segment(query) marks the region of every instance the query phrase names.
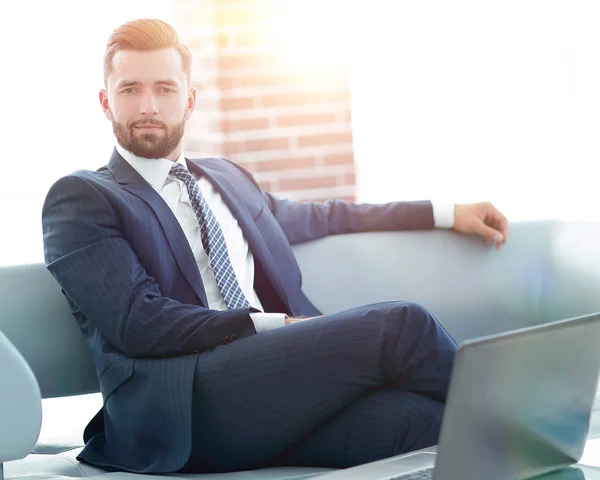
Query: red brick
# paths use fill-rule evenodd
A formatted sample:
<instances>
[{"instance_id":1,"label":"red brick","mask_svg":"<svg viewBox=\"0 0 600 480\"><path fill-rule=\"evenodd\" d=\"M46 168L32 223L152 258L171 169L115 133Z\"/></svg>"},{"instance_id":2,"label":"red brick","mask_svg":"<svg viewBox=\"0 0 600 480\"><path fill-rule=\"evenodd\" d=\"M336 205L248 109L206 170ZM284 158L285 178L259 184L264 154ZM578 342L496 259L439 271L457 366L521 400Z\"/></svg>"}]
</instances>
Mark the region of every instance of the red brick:
<instances>
[{"instance_id":1,"label":"red brick","mask_svg":"<svg viewBox=\"0 0 600 480\"><path fill-rule=\"evenodd\" d=\"M331 113L318 113L316 114L305 114L281 116L276 121L277 126L283 127L288 126L315 125L318 124L335 123L335 114Z\"/></svg>"},{"instance_id":2,"label":"red brick","mask_svg":"<svg viewBox=\"0 0 600 480\"><path fill-rule=\"evenodd\" d=\"M235 153L248 152L272 150L289 148L289 138L268 138L266 139L249 140L236 142L228 142L226 145L226 151L229 153Z\"/></svg>"},{"instance_id":3,"label":"red brick","mask_svg":"<svg viewBox=\"0 0 600 480\"><path fill-rule=\"evenodd\" d=\"M303 105L318 104L321 100L321 95L317 93L307 92L297 92L299 93L287 94L276 94L263 96L260 100L260 105L264 107L273 107L284 106Z\"/></svg>"},{"instance_id":4,"label":"red brick","mask_svg":"<svg viewBox=\"0 0 600 480\"><path fill-rule=\"evenodd\" d=\"M280 62L280 57L274 54L256 53L251 54L239 55L230 55L224 54L219 57L218 62L218 66L221 71L234 69L257 68L261 68L270 67L276 65Z\"/></svg>"},{"instance_id":5,"label":"red brick","mask_svg":"<svg viewBox=\"0 0 600 480\"><path fill-rule=\"evenodd\" d=\"M254 130L267 129L269 125L269 122L267 118L261 117L263 118L253 118L233 120L226 120L224 123L224 130L228 132L237 131L250 130Z\"/></svg>"},{"instance_id":6,"label":"red brick","mask_svg":"<svg viewBox=\"0 0 600 480\"><path fill-rule=\"evenodd\" d=\"M236 159L235 162L236 163L247 170L252 173L256 173L257 169L256 168L256 162L250 161L240 161Z\"/></svg>"},{"instance_id":7,"label":"red brick","mask_svg":"<svg viewBox=\"0 0 600 480\"><path fill-rule=\"evenodd\" d=\"M354 164L354 153L343 153L341 154L326 154L324 157L324 163L327 165L339 165Z\"/></svg>"},{"instance_id":8,"label":"red brick","mask_svg":"<svg viewBox=\"0 0 600 480\"><path fill-rule=\"evenodd\" d=\"M301 147L315 146L337 144L352 143L352 132L341 132L339 133L335 133L319 134L302 136L298 138L298 145Z\"/></svg>"},{"instance_id":9,"label":"red brick","mask_svg":"<svg viewBox=\"0 0 600 480\"><path fill-rule=\"evenodd\" d=\"M234 86L233 79L231 78L224 78L220 77L218 80L218 86L221 91L225 91L232 90Z\"/></svg>"},{"instance_id":10,"label":"red brick","mask_svg":"<svg viewBox=\"0 0 600 480\"><path fill-rule=\"evenodd\" d=\"M267 192L271 191L273 188L273 182L268 180L258 180L257 182L262 189Z\"/></svg>"},{"instance_id":11,"label":"red brick","mask_svg":"<svg viewBox=\"0 0 600 480\"><path fill-rule=\"evenodd\" d=\"M221 99L221 107L224 111L239 110L251 109L255 107L255 99L251 97L227 97Z\"/></svg>"},{"instance_id":12,"label":"red brick","mask_svg":"<svg viewBox=\"0 0 600 480\"><path fill-rule=\"evenodd\" d=\"M354 173L347 173L349 174L345 174L340 177L338 177L338 185L354 185L356 182L356 177Z\"/></svg>"},{"instance_id":13,"label":"red brick","mask_svg":"<svg viewBox=\"0 0 600 480\"><path fill-rule=\"evenodd\" d=\"M302 157L300 158L294 158L270 160L257 162L257 169L259 172L268 171L276 171L296 169L315 168L316 162L313 157Z\"/></svg>"},{"instance_id":14,"label":"red brick","mask_svg":"<svg viewBox=\"0 0 600 480\"><path fill-rule=\"evenodd\" d=\"M280 190L296 190L311 189L333 187L337 184L335 176L328 176L324 177L303 178L291 179L280 179Z\"/></svg>"},{"instance_id":15,"label":"red brick","mask_svg":"<svg viewBox=\"0 0 600 480\"><path fill-rule=\"evenodd\" d=\"M213 132L224 132L225 130L225 121L220 119L217 119L210 122L210 131Z\"/></svg>"},{"instance_id":16,"label":"red brick","mask_svg":"<svg viewBox=\"0 0 600 480\"><path fill-rule=\"evenodd\" d=\"M266 87L279 86L302 85L302 83L298 81L297 77L279 73L265 74L251 74L230 76L228 77L226 72L223 74L225 78L230 78L234 86L238 88L245 88Z\"/></svg>"}]
</instances>

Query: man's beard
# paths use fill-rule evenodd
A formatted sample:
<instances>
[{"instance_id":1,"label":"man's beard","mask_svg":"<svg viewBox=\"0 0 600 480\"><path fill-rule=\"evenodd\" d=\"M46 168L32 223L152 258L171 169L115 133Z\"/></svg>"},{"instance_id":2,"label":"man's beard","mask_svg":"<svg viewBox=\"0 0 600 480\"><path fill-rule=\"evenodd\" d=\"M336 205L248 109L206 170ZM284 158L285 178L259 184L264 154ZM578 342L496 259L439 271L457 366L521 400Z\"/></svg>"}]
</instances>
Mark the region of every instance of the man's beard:
<instances>
[{"instance_id":1,"label":"man's beard","mask_svg":"<svg viewBox=\"0 0 600 480\"><path fill-rule=\"evenodd\" d=\"M127 126L117 122L111 111L110 116L113 127L113 131L118 142L122 147L137 156L144 158L165 158L174 151L179 144L183 136L185 128L185 117L176 125L169 128L161 121L149 119L132 122ZM162 127L162 130L152 133L144 133L143 130L135 131L135 125L150 124Z\"/></svg>"}]
</instances>

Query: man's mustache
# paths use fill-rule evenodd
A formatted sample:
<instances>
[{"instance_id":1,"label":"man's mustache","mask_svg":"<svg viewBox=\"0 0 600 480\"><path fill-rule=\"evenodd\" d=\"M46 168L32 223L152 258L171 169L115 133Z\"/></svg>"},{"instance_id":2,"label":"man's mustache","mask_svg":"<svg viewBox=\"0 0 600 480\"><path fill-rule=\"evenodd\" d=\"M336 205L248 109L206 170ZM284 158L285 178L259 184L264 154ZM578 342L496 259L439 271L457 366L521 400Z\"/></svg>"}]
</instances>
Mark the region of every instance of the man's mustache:
<instances>
[{"instance_id":1,"label":"man's mustache","mask_svg":"<svg viewBox=\"0 0 600 480\"><path fill-rule=\"evenodd\" d=\"M155 125L164 128L167 126L162 122L157 120L149 119L143 119L145 120L140 120L132 122L129 127L134 127L142 125Z\"/></svg>"}]
</instances>

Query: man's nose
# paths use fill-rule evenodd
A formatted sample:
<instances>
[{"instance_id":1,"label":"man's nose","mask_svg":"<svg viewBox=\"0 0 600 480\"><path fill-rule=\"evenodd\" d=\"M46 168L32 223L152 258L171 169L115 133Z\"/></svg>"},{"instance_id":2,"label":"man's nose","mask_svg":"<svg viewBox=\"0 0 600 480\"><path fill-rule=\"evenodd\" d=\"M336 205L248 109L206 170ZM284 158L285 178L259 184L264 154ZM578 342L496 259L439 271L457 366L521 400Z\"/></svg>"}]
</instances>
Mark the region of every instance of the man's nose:
<instances>
[{"instance_id":1,"label":"man's nose","mask_svg":"<svg viewBox=\"0 0 600 480\"><path fill-rule=\"evenodd\" d=\"M152 116L158 113L157 104L154 96L152 92L147 92L141 97L140 106L140 114Z\"/></svg>"}]
</instances>

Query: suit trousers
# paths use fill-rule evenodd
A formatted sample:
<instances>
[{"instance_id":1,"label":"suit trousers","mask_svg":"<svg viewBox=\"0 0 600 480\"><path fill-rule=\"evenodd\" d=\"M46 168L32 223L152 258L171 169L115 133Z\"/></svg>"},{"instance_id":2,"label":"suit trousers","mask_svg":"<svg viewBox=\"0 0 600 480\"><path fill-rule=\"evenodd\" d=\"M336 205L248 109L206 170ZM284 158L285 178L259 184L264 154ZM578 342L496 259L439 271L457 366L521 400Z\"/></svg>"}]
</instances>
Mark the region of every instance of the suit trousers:
<instances>
[{"instance_id":1,"label":"suit trousers","mask_svg":"<svg viewBox=\"0 0 600 480\"><path fill-rule=\"evenodd\" d=\"M422 306L409 302L385 302L356 308L311 319L244 338L202 353L199 357L195 373L192 408L192 453L183 471L203 473L234 471L278 465L298 465L343 468L433 445L437 443L456 347L455 342L439 322Z\"/></svg>"}]
</instances>

